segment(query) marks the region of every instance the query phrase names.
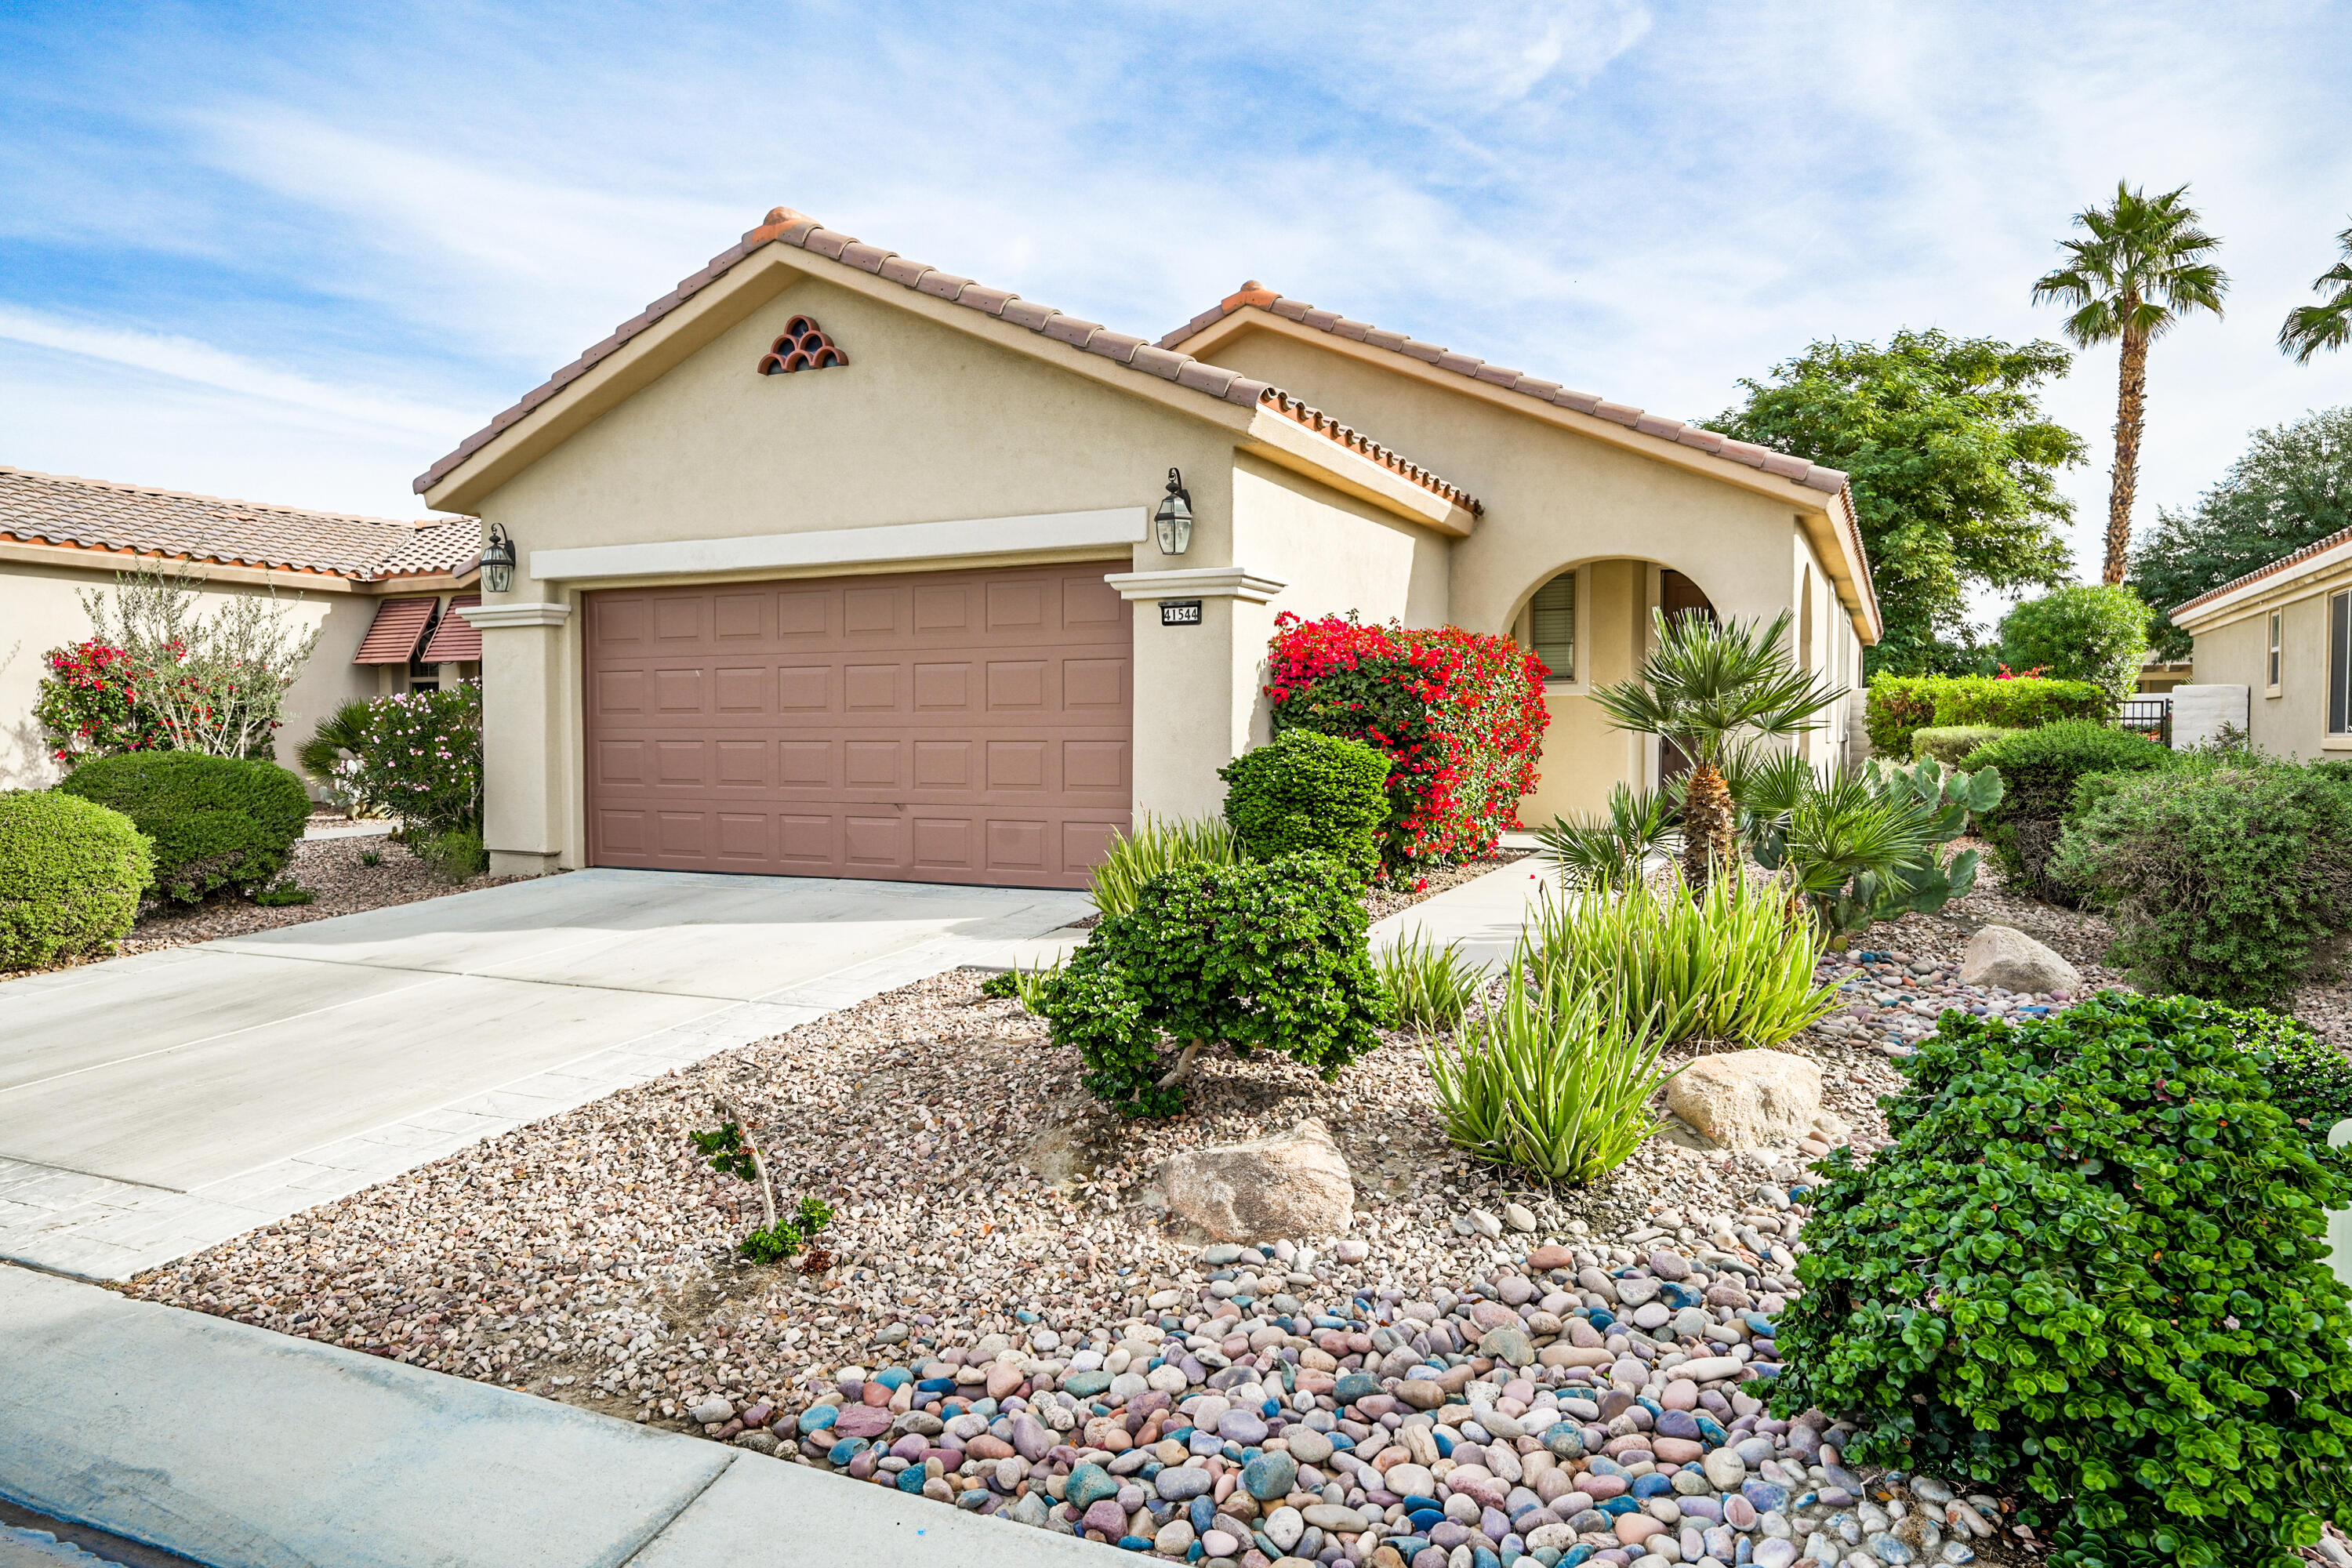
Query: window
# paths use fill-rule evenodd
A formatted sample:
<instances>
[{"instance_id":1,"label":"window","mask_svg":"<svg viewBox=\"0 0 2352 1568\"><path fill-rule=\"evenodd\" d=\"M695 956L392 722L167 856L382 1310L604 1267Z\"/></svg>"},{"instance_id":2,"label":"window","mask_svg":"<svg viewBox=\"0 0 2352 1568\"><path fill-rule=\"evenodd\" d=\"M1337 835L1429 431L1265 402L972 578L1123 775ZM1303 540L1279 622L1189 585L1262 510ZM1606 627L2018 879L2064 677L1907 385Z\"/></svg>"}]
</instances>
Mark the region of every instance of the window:
<instances>
[{"instance_id":1,"label":"window","mask_svg":"<svg viewBox=\"0 0 2352 1568\"><path fill-rule=\"evenodd\" d=\"M2282 684L2284 610L2274 610L2268 616L2268 640L2265 685L2273 691L2276 691Z\"/></svg>"},{"instance_id":2,"label":"window","mask_svg":"<svg viewBox=\"0 0 2352 1568\"><path fill-rule=\"evenodd\" d=\"M1577 574L1570 572L1556 576L1538 590L1529 609L1529 645L1550 670L1550 679L1557 681L1575 680L1575 633Z\"/></svg>"},{"instance_id":3,"label":"window","mask_svg":"<svg viewBox=\"0 0 2352 1568\"><path fill-rule=\"evenodd\" d=\"M2352 698L2352 591L2333 595L2329 600L2329 626L2327 697L2327 730L2330 734L2352 733L2352 721L2347 721L2347 706Z\"/></svg>"}]
</instances>

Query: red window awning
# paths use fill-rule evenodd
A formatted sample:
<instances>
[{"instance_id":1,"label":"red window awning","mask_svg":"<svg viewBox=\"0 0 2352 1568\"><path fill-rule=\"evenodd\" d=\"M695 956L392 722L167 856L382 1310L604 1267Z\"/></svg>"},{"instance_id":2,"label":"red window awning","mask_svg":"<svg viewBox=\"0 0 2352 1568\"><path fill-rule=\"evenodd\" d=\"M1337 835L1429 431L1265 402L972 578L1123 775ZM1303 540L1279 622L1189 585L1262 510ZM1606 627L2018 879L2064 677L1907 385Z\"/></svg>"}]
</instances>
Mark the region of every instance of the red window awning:
<instances>
[{"instance_id":1,"label":"red window awning","mask_svg":"<svg viewBox=\"0 0 2352 1568\"><path fill-rule=\"evenodd\" d=\"M483 657L480 631L457 612L481 604L478 594L456 596L436 625L422 657L426 664L477 662Z\"/></svg>"},{"instance_id":2,"label":"red window awning","mask_svg":"<svg viewBox=\"0 0 2352 1568\"><path fill-rule=\"evenodd\" d=\"M425 637L438 602L436 598L385 600L379 605L370 628L352 661L360 665L394 664L404 665L412 661Z\"/></svg>"}]
</instances>

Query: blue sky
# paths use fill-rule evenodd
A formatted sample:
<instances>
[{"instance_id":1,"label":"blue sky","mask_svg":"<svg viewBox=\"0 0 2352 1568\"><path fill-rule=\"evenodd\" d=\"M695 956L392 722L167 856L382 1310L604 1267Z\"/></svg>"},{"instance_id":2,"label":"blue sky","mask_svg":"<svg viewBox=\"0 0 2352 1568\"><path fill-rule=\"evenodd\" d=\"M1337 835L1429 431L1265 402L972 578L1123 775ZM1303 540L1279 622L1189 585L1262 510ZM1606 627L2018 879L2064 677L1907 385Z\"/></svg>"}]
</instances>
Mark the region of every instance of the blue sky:
<instances>
[{"instance_id":1,"label":"blue sky","mask_svg":"<svg viewBox=\"0 0 2352 1568\"><path fill-rule=\"evenodd\" d=\"M2057 312L2027 300L2072 213L2126 176L2155 186L2190 182L2236 281L2226 320L2191 321L2156 349L2141 516L2194 500L2257 426L2352 398L2352 353L2294 367L2270 343L2352 217L2352 5L71 5L12 0L0 19L0 462L298 504L413 516L409 479L458 439L782 203L875 242L1132 331L1164 331L1253 276L1293 296L1681 417L1710 416L1736 397L1735 383L1822 336L1880 337L1905 324L2009 337L2057 336ZM2097 453L2070 478L2084 563L2103 516L2115 358L2086 353L2052 402Z\"/></svg>"}]
</instances>

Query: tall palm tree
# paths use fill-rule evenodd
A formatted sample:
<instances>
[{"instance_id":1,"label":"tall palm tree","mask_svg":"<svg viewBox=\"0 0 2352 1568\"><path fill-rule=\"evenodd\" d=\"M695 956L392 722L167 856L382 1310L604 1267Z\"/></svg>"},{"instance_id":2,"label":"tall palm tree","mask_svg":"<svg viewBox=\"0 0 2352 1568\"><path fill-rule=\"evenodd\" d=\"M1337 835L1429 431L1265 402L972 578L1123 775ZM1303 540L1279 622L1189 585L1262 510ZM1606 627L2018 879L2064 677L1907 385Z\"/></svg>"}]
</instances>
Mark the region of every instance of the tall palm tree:
<instances>
[{"instance_id":1,"label":"tall palm tree","mask_svg":"<svg viewBox=\"0 0 2352 1568\"><path fill-rule=\"evenodd\" d=\"M2340 349L2352 340L2352 227L2346 228L2337 237L2345 257L2313 282L2313 290L2326 297L2322 304L2300 306L2290 310L2277 340L2282 352L2293 355L2299 363L2306 363L2320 348Z\"/></svg>"},{"instance_id":2,"label":"tall palm tree","mask_svg":"<svg viewBox=\"0 0 2352 1568\"><path fill-rule=\"evenodd\" d=\"M2186 184L2153 197L2119 181L2113 205L2079 212L2073 221L2091 237L2059 242L2070 259L2035 283L2032 297L2077 307L2063 324L2068 337L2081 348L2120 341L2118 410L2103 583L2121 584L2126 573L2137 462L2144 423L2148 345L2188 312L2203 309L2220 316L2229 277L2209 259L2221 241L2200 228L2200 216L2185 203Z\"/></svg>"},{"instance_id":3,"label":"tall palm tree","mask_svg":"<svg viewBox=\"0 0 2352 1568\"><path fill-rule=\"evenodd\" d=\"M1723 772L1758 740L1790 737L1824 727L1818 717L1843 690L1796 667L1784 643L1791 617L1785 610L1768 624L1735 621L1719 626L1707 615L1654 612L1655 646L1634 678L1591 694L1616 728L1666 738L1693 760L1686 784L1683 835L1686 881L1703 887L1717 866L1732 863L1738 856L1737 809Z\"/></svg>"}]
</instances>

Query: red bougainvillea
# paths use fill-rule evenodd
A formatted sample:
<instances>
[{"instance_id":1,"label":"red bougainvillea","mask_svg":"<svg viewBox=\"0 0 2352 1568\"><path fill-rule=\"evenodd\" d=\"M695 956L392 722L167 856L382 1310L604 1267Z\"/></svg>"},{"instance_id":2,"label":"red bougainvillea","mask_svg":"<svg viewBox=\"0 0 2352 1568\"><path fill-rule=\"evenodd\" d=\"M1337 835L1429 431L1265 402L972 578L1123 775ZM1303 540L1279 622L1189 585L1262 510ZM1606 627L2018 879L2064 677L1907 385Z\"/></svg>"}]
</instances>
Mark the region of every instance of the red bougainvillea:
<instances>
[{"instance_id":1,"label":"red bougainvillea","mask_svg":"<svg viewBox=\"0 0 2352 1568\"><path fill-rule=\"evenodd\" d=\"M1476 635L1454 626L1423 629L1328 616L1311 622L1284 612L1270 647L1267 685L1274 731L1302 728L1364 742L1387 752L1394 763L1388 784L1392 809L1383 852L1388 876L1407 879L1419 867L1472 858L1490 850L1504 832L1518 827L1517 803L1537 783L1536 766L1549 715L1542 693L1547 667L1507 637Z\"/></svg>"},{"instance_id":2,"label":"red bougainvillea","mask_svg":"<svg viewBox=\"0 0 2352 1568\"><path fill-rule=\"evenodd\" d=\"M154 681L154 671L141 667L127 649L96 637L49 650L44 659L47 673L41 679L33 712L51 743L53 758L70 765L87 756L171 747L172 741L162 712L147 696Z\"/></svg>"}]
</instances>

